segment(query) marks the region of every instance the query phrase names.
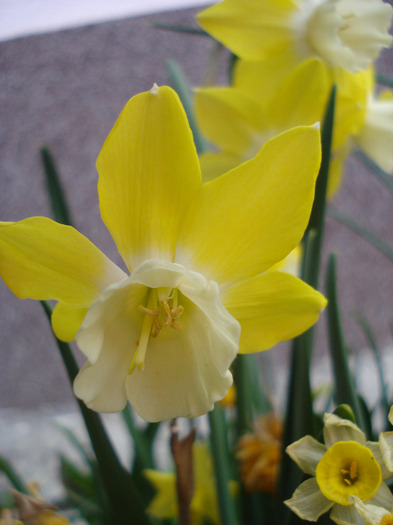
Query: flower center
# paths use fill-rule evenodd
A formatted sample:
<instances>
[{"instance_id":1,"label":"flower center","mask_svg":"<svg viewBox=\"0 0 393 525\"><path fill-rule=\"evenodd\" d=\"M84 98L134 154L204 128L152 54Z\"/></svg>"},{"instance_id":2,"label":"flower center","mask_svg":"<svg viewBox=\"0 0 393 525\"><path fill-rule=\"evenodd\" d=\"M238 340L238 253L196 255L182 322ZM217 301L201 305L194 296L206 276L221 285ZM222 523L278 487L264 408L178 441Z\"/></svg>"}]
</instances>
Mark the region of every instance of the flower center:
<instances>
[{"instance_id":1,"label":"flower center","mask_svg":"<svg viewBox=\"0 0 393 525\"><path fill-rule=\"evenodd\" d=\"M382 480L381 468L372 453L370 449L354 441L341 441L332 445L326 452L318 464L316 470L316 480L321 491L329 500L334 501L342 505L351 505L350 496L356 496L363 501L370 499L377 492Z\"/></svg>"},{"instance_id":2,"label":"flower center","mask_svg":"<svg viewBox=\"0 0 393 525\"><path fill-rule=\"evenodd\" d=\"M178 321L184 310L183 306L178 305L178 290L175 288L171 289L165 288L152 288L149 292L147 306L140 304L137 309L144 315L141 334L137 348L133 356L129 369L129 375L133 372L136 366L143 371L147 347L150 337L157 337L163 327L170 327L176 330L180 330L180 325Z\"/></svg>"}]
</instances>

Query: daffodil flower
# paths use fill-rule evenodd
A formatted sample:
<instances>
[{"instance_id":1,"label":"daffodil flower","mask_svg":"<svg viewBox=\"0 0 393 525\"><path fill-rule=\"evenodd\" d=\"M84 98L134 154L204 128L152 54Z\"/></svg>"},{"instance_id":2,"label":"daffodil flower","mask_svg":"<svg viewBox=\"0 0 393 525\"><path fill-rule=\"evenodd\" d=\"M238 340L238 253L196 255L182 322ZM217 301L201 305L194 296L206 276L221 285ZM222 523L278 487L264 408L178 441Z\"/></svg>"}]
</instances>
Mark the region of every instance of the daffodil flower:
<instances>
[{"instance_id":1,"label":"daffodil flower","mask_svg":"<svg viewBox=\"0 0 393 525\"><path fill-rule=\"evenodd\" d=\"M316 521L321 515L330 510L330 518L339 525L346 525L361 524L362 520L354 503L352 495L369 504L389 508L393 508L393 497L384 480L392 476L388 469L381 452L379 444L374 442L367 442L364 434L355 424L332 414L324 414L324 445L310 436L305 437L292 444L287 448L287 452L303 471L312 477L301 484L290 499L284 503L302 519Z\"/></svg>"},{"instance_id":2,"label":"daffodil flower","mask_svg":"<svg viewBox=\"0 0 393 525\"><path fill-rule=\"evenodd\" d=\"M186 117L177 95L169 88L154 86L151 91L136 96L128 102L104 144L97 161L99 176L98 190L102 217L114 240L127 268L127 272L113 263L96 247L75 229L41 217L34 217L14 223L0 222L0 274L10 289L20 298L53 299L58 301L52 316L52 325L57 336L66 342L75 339L87 360L74 381L74 393L95 411L110 412L122 411L128 399L142 419L156 421L181 416L198 416L212 409L214 402L223 398L233 381L229 368L237 353L261 351L298 334L314 323L326 302L323 296L292 275L269 269L288 254L300 241L309 218L320 159L320 140L318 131L312 127L298 127L267 142L255 158L209 183L202 184L198 158Z\"/></svg>"},{"instance_id":3,"label":"daffodil flower","mask_svg":"<svg viewBox=\"0 0 393 525\"><path fill-rule=\"evenodd\" d=\"M206 517L212 524L220 525L217 491L212 458L209 450L207 446L204 442L198 442L193 445L194 479L194 494L190 505L192 525L201 525L205 523ZM163 519L173 519L178 517L179 510L178 509L176 487L176 474L172 472L163 472L151 469L147 469L143 472L156 490L156 493L148 507L147 512L152 516ZM237 485L234 481L230 481L228 486L232 496L236 493Z\"/></svg>"},{"instance_id":4,"label":"daffodil flower","mask_svg":"<svg viewBox=\"0 0 393 525\"><path fill-rule=\"evenodd\" d=\"M279 2L275 0L225 0L199 13L198 20L204 29L240 57L249 60L265 60L273 57L280 62L295 64L311 57L319 58L332 67L338 67L353 72L364 70L377 58L381 48L391 46L392 38L388 33L392 17L392 8L381 0L283 0Z\"/></svg>"}]
</instances>

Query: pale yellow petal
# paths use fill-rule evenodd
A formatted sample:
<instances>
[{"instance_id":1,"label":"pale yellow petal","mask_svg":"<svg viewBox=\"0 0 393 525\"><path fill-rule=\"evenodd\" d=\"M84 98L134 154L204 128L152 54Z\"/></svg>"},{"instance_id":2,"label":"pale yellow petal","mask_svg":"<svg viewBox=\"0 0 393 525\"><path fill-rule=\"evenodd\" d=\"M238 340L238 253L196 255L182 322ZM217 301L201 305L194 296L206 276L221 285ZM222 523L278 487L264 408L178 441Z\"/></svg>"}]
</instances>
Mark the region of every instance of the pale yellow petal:
<instances>
[{"instance_id":1,"label":"pale yellow petal","mask_svg":"<svg viewBox=\"0 0 393 525\"><path fill-rule=\"evenodd\" d=\"M63 225L42 217L33 217L19 222L11 223L0 223L0 274L11 291L21 298L44 299L55 299L72 305L87 306L110 284L124 278L125 274L85 237L72 227Z\"/></svg>"},{"instance_id":2,"label":"pale yellow petal","mask_svg":"<svg viewBox=\"0 0 393 525\"><path fill-rule=\"evenodd\" d=\"M327 499L322 493L319 488L315 478L314 477L303 482L295 491L291 499L285 501L284 503L302 519L310 521L316 521L320 516L326 512L333 506L333 502Z\"/></svg>"},{"instance_id":3,"label":"pale yellow petal","mask_svg":"<svg viewBox=\"0 0 393 525\"><path fill-rule=\"evenodd\" d=\"M258 101L236 88L224 87L199 88L195 93L195 112L199 129L210 142L222 150L236 154L249 150L252 140L252 136L263 123L264 116Z\"/></svg>"},{"instance_id":4,"label":"pale yellow petal","mask_svg":"<svg viewBox=\"0 0 393 525\"><path fill-rule=\"evenodd\" d=\"M304 331L317 321L320 312L326 305L326 299L318 292L296 277L292 275L278 271L270 271L252 278L229 286L223 290L222 297L223 303L229 311L241 324L240 353L256 352L270 348L280 341L291 339Z\"/></svg>"},{"instance_id":5,"label":"pale yellow petal","mask_svg":"<svg viewBox=\"0 0 393 525\"><path fill-rule=\"evenodd\" d=\"M364 525L363 519L357 511L356 507L353 505L345 505L335 504L332 509L330 515L330 519L338 525Z\"/></svg>"},{"instance_id":6,"label":"pale yellow petal","mask_svg":"<svg viewBox=\"0 0 393 525\"><path fill-rule=\"evenodd\" d=\"M100 175L98 187L99 191L101 214L117 245L119 251L129 268L134 268L144 260L153 257L172 260L178 235L186 209L201 181L200 169L191 131L183 108L176 93L171 88L154 86L151 91L137 95L128 102L104 144L97 160L97 168Z\"/></svg>"},{"instance_id":7,"label":"pale yellow petal","mask_svg":"<svg viewBox=\"0 0 393 525\"><path fill-rule=\"evenodd\" d=\"M223 174L241 164L245 160L240 156L225 152L205 152L200 157L200 162L203 182L207 182Z\"/></svg>"},{"instance_id":8,"label":"pale yellow petal","mask_svg":"<svg viewBox=\"0 0 393 525\"><path fill-rule=\"evenodd\" d=\"M190 207L179 238L175 261L195 270L215 280L220 284L239 281L257 274L283 259L299 242L307 225L314 196L315 182L320 162L320 132L312 127L299 127L282 134L266 143L256 157L218 178L203 185Z\"/></svg>"},{"instance_id":9,"label":"pale yellow petal","mask_svg":"<svg viewBox=\"0 0 393 525\"><path fill-rule=\"evenodd\" d=\"M325 445L329 447L333 444L339 441L355 441L362 445L366 446L366 441L365 434L351 421L339 417L334 414L324 414L324 427L323 432Z\"/></svg>"},{"instance_id":10,"label":"pale yellow petal","mask_svg":"<svg viewBox=\"0 0 393 525\"><path fill-rule=\"evenodd\" d=\"M326 451L326 447L311 436L306 436L289 445L286 449L287 453L306 474L315 476L316 468L317 465Z\"/></svg>"}]
</instances>

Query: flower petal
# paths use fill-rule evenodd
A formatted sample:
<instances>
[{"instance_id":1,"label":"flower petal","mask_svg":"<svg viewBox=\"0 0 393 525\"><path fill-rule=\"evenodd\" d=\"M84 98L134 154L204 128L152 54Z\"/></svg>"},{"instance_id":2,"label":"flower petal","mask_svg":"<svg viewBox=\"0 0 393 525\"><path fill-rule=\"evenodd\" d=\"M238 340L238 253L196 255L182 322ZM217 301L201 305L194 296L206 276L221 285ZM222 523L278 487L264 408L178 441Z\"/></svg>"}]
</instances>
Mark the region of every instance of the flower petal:
<instances>
[{"instance_id":1,"label":"flower petal","mask_svg":"<svg viewBox=\"0 0 393 525\"><path fill-rule=\"evenodd\" d=\"M393 473L393 432L391 431L389 432L384 432L380 434L379 441L381 452L385 463L390 472ZM392 410L390 410L389 417L389 421L391 421L391 416Z\"/></svg>"},{"instance_id":2,"label":"flower petal","mask_svg":"<svg viewBox=\"0 0 393 525\"><path fill-rule=\"evenodd\" d=\"M325 445L328 449L333 444L339 441L355 441L362 445L366 446L366 440L365 435L355 424L348 420L339 417L334 414L324 414L324 427L323 432Z\"/></svg>"},{"instance_id":3,"label":"flower petal","mask_svg":"<svg viewBox=\"0 0 393 525\"><path fill-rule=\"evenodd\" d=\"M154 86L151 91L137 95L128 102L107 139L97 159L97 168L100 175L98 186L102 218L110 231L122 256L130 270L146 259L156 257L171 261L174 254L176 242L183 218L190 201L201 182L200 169L191 131L184 111L176 93L171 88Z\"/></svg>"},{"instance_id":4,"label":"flower petal","mask_svg":"<svg viewBox=\"0 0 393 525\"><path fill-rule=\"evenodd\" d=\"M303 482L295 491L291 499L285 501L284 503L302 519L310 521L317 521L318 518L332 507L333 503L324 496L319 489L318 485L314 477Z\"/></svg>"},{"instance_id":5,"label":"flower petal","mask_svg":"<svg viewBox=\"0 0 393 525\"><path fill-rule=\"evenodd\" d=\"M247 280L236 283L225 288L222 293L222 300L227 309L241 323L240 353L256 352L270 348L278 342L290 339L300 334L317 321L320 312L326 305L326 299L318 292L296 277L292 275L278 271L269 271Z\"/></svg>"},{"instance_id":6,"label":"flower petal","mask_svg":"<svg viewBox=\"0 0 393 525\"><path fill-rule=\"evenodd\" d=\"M266 0L262 2L256 2L252 0L224 0L200 13L196 18L203 28L237 55L248 60L262 60L272 55L276 56L283 52L290 52L294 45L292 31L293 20L296 3L292 0Z\"/></svg>"},{"instance_id":7,"label":"flower petal","mask_svg":"<svg viewBox=\"0 0 393 525\"><path fill-rule=\"evenodd\" d=\"M390 513L387 510L378 506L367 504L365 504L362 500L355 496L352 496L348 499L352 500L357 511L364 520L370 525L380 525L382 519L385 515Z\"/></svg>"},{"instance_id":8,"label":"flower petal","mask_svg":"<svg viewBox=\"0 0 393 525\"><path fill-rule=\"evenodd\" d=\"M315 476L316 467L319 462L326 451L326 447L311 436L306 436L286 447L286 451L292 459L305 473L310 475Z\"/></svg>"},{"instance_id":9,"label":"flower petal","mask_svg":"<svg viewBox=\"0 0 393 525\"><path fill-rule=\"evenodd\" d=\"M71 305L65 303L59 302L55 307L52 313L51 321L53 329L57 337L61 340L67 342L73 341L77 332L79 329L89 308L86 307L82 308L77 306Z\"/></svg>"},{"instance_id":10,"label":"flower petal","mask_svg":"<svg viewBox=\"0 0 393 525\"><path fill-rule=\"evenodd\" d=\"M89 306L104 289L112 283L125 278L124 272L107 258L104 254L85 237L72 227L60 224L43 217L34 217L13 223L0 222L0 274L11 291L20 298L45 299L54 299L76 306Z\"/></svg>"},{"instance_id":11,"label":"flower petal","mask_svg":"<svg viewBox=\"0 0 393 525\"><path fill-rule=\"evenodd\" d=\"M382 482L378 490L374 496L368 500L368 503L387 509L393 509L393 495L388 487L385 482Z\"/></svg>"},{"instance_id":12,"label":"flower petal","mask_svg":"<svg viewBox=\"0 0 393 525\"><path fill-rule=\"evenodd\" d=\"M238 89L229 87L210 87L196 90L195 95L195 112L199 128L204 135L216 146L228 152L237 153L243 153L249 149L252 141L252 136L264 122L264 116L258 101Z\"/></svg>"},{"instance_id":13,"label":"flower petal","mask_svg":"<svg viewBox=\"0 0 393 525\"><path fill-rule=\"evenodd\" d=\"M363 519L358 513L356 507L353 505L348 505L342 506L344 505L335 504L332 509L330 515L330 519L339 525L364 525Z\"/></svg>"},{"instance_id":14,"label":"flower petal","mask_svg":"<svg viewBox=\"0 0 393 525\"><path fill-rule=\"evenodd\" d=\"M225 173L235 167L241 164L244 160L241 156L225 152L205 152L200 157L200 162L203 182L209 181Z\"/></svg>"},{"instance_id":15,"label":"flower petal","mask_svg":"<svg viewBox=\"0 0 393 525\"><path fill-rule=\"evenodd\" d=\"M381 446L381 442L372 442L368 441L366 445L371 451L372 451L373 455L378 462L381 468L382 473L382 477L383 479L387 479L391 477L393 473L389 470L388 466L385 462L382 452Z\"/></svg>"},{"instance_id":16,"label":"flower petal","mask_svg":"<svg viewBox=\"0 0 393 525\"><path fill-rule=\"evenodd\" d=\"M393 135L393 94L389 92L383 92L379 98L370 97L367 106L365 122L357 138L359 145L370 158L379 166L384 170L389 173L393 172L393 155L392 151Z\"/></svg>"},{"instance_id":17,"label":"flower petal","mask_svg":"<svg viewBox=\"0 0 393 525\"><path fill-rule=\"evenodd\" d=\"M176 476L174 473L162 472L151 469L145 469L143 473L154 487L157 491L147 509L148 514L163 519L172 519L178 517L178 509L176 487Z\"/></svg>"},{"instance_id":18,"label":"flower petal","mask_svg":"<svg viewBox=\"0 0 393 525\"><path fill-rule=\"evenodd\" d=\"M218 178L202 185L201 189L191 204L180 235L175 257L175 261L194 269L222 284L245 279L263 271L282 259L299 243L307 224L314 196L315 180L320 162L320 143L319 132L312 127L299 127L282 134L266 143L256 157Z\"/></svg>"}]
</instances>

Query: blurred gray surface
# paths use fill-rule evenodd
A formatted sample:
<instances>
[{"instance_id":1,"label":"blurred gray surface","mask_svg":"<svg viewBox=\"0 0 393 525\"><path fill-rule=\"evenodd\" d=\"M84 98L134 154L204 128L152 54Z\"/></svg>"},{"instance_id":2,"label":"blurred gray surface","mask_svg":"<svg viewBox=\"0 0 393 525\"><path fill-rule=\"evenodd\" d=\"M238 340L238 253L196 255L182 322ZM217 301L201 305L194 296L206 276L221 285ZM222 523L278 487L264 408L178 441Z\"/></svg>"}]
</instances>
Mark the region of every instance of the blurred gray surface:
<instances>
[{"instance_id":1,"label":"blurred gray surface","mask_svg":"<svg viewBox=\"0 0 393 525\"><path fill-rule=\"evenodd\" d=\"M38 152L41 145L47 144L55 156L66 187L75 225L112 259L119 261L114 244L100 218L96 189L95 159L107 135L126 101L134 94L150 89L153 83L167 84L169 80L164 59L173 58L182 65L194 86L203 83L213 42L206 38L152 29L152 22L192 25L195 9L138 18L0 43L0 113L1 123L0 146L0 219L10 221L36 215L50 215ZM39 304L30 300L20 301L0 281L0 407L35 407L41 404L54 409L74 401L45 316ZM393 317L393 279L392 264L363 240L332 220L327 220L325 252L335 251L338 255L339 287L348 342L354 350L365 346L365 340L352 316L354 310L361 310L370 320L382 346L392 342L388 324ZM337 207L365 224L393 244L393 217L392 194L355 160L351 160L341 193L334 201ZM383 53L379 69L393 76L393 51ZM326 351L321 327L318 345L318 353Z\"/></svg>"}]
</instances>

